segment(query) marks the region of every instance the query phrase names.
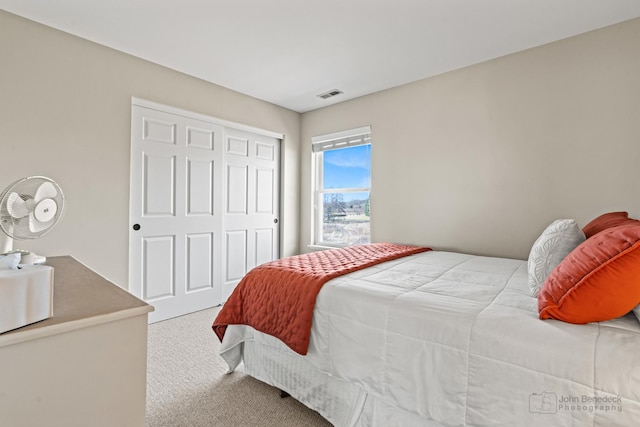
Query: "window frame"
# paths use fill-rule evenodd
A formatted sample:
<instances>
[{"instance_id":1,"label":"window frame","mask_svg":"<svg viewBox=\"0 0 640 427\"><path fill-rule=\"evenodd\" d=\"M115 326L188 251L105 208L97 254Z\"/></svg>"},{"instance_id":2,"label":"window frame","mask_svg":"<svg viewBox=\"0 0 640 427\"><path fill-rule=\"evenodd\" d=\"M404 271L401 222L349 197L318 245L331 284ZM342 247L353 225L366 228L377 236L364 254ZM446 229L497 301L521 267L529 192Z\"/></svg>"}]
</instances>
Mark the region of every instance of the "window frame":
<instances>
[{"instance_id":1,"label":"window frame","mask_svg":"<svg viewBox=\"0 0 640 427\"><path fill-rule=\"evenodd\" d=\"M324 248L335 248L349 246L350 244L346 242L340 243L323 241L324 207L324 198L326 194L347 193L369 193L369 201L371 197L371 167L369 170L369 187L355 187L323 189L324 169L324 152L342 149L351 147L367 145L372 149L371 136L371 126L366 126L358 128L315 137L312 137L312 233L310 246ZM348 140L362 139L359 143L348 142ZM371 242L371 229L369 220L369 237L368 242Z\"/></svg>"}]
</instances>

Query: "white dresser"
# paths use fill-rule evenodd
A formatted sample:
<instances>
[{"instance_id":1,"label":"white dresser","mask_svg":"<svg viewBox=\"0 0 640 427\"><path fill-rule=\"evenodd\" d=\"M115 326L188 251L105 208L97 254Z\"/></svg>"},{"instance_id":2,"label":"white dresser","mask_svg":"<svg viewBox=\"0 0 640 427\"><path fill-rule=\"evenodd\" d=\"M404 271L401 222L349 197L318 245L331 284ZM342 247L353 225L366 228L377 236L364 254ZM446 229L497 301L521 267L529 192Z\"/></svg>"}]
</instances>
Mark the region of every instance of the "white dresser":
<instances>
[{"instance_id":1,"label":"white dresser","mask_svg":"<svg viewBox=\"0 0 640 427\"><path fill-rule=\"evenodd\" d=\"M143 427L145 423L147 345L147 317L152 307L68 256L49 258L46 263L54 268L54 292L53 317L0 335L0 427L114 427Z\"/></svg>"}]
</instances>

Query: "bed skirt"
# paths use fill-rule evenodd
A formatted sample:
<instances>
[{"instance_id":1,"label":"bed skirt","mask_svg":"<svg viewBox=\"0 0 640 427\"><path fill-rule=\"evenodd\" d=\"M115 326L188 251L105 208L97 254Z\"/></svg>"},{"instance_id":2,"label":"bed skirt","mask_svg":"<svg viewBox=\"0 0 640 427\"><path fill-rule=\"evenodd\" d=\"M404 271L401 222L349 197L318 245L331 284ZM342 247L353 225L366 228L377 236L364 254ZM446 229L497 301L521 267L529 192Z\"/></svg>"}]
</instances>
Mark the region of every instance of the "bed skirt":
<instances>
[{"instance_id":1,"label":"bed skirt","mask_svg":"<svg viewBox=\"0 0 640 427\"><path fill-rule=\"evenodd\" d=\"M354 384L340 379L323 372L310 362L305 357L293 352L276 338L259 332L248 326L230 325L224 338L220 354L229 366L229 372L236 370L244 372L253 377L288 393L294 398L308 407L316 411L336 427L404 427L411 426L444 427L440 424L423 418L367 393Z\"/></svg>"}]
</instances>

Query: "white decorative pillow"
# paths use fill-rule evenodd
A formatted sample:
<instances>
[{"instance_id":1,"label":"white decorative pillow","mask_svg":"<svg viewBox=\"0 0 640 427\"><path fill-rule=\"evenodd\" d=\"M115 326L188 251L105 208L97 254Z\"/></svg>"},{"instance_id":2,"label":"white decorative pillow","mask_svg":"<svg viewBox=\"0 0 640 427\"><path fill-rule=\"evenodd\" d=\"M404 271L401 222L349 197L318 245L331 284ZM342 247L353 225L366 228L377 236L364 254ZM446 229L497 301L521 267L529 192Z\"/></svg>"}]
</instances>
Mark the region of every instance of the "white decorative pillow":
<instances>
[{"instance_id":1,"label":"white decorative pillow","mask_svg":"<svg viewBox=\"0 0 640 427\"><path fill-rule=\"evenodd\" d=\"M561 219L555 221L548 226L532 246L528 260L528 282L532 296L537 297L540 289L544 281L558 264L571 252L584 241L586 237L574 219Z\"/></svg>"}]
</instances>

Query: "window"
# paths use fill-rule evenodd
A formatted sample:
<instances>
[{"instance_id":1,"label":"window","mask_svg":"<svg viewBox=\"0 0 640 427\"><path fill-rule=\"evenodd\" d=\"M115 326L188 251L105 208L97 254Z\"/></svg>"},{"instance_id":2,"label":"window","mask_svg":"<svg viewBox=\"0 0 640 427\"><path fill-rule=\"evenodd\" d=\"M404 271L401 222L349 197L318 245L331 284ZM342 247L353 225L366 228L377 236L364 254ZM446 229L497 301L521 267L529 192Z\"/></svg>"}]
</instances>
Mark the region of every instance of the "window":
<instances>
[{"instance_id":1,"label":"window","mask_svg":"<svg viewBox=\"0 0 640 427\"><path fill-rule=\"evenodd\" d=\"M314 244L322 246L343 246L370 243L370 213L371 149L370 126L361 128L312 138L314 165Z\"/></svg>"}]
</instances>

